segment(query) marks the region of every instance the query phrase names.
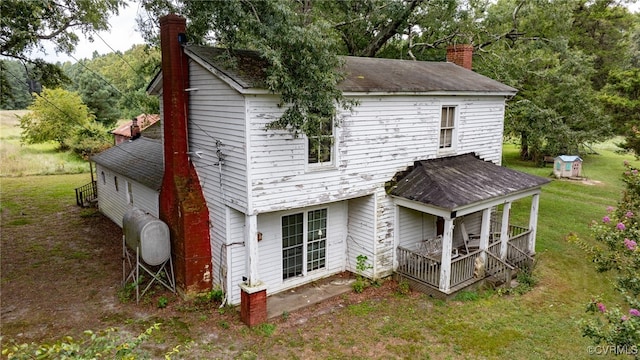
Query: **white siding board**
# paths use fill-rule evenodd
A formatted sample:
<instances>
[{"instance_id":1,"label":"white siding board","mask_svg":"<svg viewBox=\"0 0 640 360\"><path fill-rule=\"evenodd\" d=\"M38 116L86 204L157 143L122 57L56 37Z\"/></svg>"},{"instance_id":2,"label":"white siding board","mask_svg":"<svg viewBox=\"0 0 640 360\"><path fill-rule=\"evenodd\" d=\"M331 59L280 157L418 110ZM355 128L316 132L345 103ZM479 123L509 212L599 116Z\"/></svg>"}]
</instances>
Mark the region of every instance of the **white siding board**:
<instances>
[{"instance_id":1,"label":"white siding board","mask_svg":"<svg viewBox=\"0 0 640 360\"><path fill-rule=\"evenodd\" d=\"M348 200L348 234L346 247L347 265L347 270L356 273L357 256L362 255L367 256L370 266L374 259L374 246L376 234L376 203L374 195L370 195ZM365 275L369 277L373 277L372 271L368 270Z\"/></svg>"},{"instance_id":2,"label":"white siding board","mask_svg":"<svg viewBox=\"0 0 640 360\"><path fill-rule=\"evenodd\" d=\"M190 62L190 87L198 90L190 92L189 99L190 112L189 121L189 147L192 152L201 151L201 157L191 155L191 159L196 167L201 179L207 179L203 184L203 191L211 210L211 199L222 199L222 204L234 204L236 208L245 209L247 205L246 178L245 101L243 96L196 63ZM218 150L223 158L222 166L217 166L218 160Z\"/></svg>"},{"instance_id":3,"label":"white siding board","mask_svg":"<svg viewBox=\"0 0 640 360\"><path fill-rule=\"evenodd\" d=\"M156 217L159 217L159 193L121 174L116 173L111 170L100 165L96 164L98 199L98 209L121 228L124 214L130 209L135 207L144 211ZM127 182L132 183L133 204L129 203L127 195ZM114 178L118 178L118 189L116 190ZM101 175L104 171L104 183Z\"/></svg>"}]
</instances>

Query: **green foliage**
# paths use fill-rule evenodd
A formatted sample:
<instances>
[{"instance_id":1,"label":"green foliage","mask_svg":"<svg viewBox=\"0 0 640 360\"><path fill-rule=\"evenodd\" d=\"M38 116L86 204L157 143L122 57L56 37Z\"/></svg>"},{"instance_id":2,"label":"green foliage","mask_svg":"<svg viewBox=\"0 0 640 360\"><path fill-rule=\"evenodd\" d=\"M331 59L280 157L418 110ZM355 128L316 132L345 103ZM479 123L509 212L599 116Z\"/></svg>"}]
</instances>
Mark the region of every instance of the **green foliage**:
<instances>
[{"instance_id":1,"label":"green foliage","mask_svg":"<svg viewBox=\"0 0 640 360\"><path fill-rule=\"evenodd\" d=\"M162 296L158 298L157 307L160 308L166 308L166 307L168 304L168 298L164 296Z\"/></svg>"},{"instance_id":2,"label":"green foliage","mask_svg":"<svg viewBox=\"0 0 640 360\"><path fill-rule=\"evenodd\" d=\"M76 340L69 336L50 344L45 343L39 344L34 343L28 344L18 344L14 342L3 342L2 347L2 355L10 359L20 360L25 359L92 359L100 358L121 359L134 359L149 358L139 347L142 343L146 341L153 332L159 330L160 324L156 323L135 338L131 339L123 338L117 334L117 330L112 328L96 333L89 331L85 331L82 337Z\"/></svg>"},{"instance_id":3,"label":"green foliage","mask_svg":"<svg viewBox=\"0 0 640 360\"><path fill-rule=\"evenodd\" d=\"M76 0L69 0L61 2L42 0L3 0L0 4L0 55L28 62L34 65L33 79L40 81L45 86L54 87L59 85L67 79L57 65L49 64L39 59L31 59L30 55L32 51L44 49L42 41L52 41L55 45L55 52L72 53L79 40L77 33L81 32L92 40L93 31L108 30L110 15L118 13L119 8L126 6L125 0L98 0L94 1ZM4 76L3 72L0 77Z\"/></svg>"},{"instance_id":4,"label":"green foliage","mask_svg":"<svg viewBox=\"0 0 640 360\"><path fill-rule=\"evenodd\" d=\"M276 325L274 324L266 323L262 323L253 328L255 332L265 337L270 337L274 333L276 329Z\"/></svg>"},{"instance_id":5,"label":"green foliage","mask_svg":"<svg viewBox=\"0 0 640 360\"><path fill-rule=\"evenodd\" d=\"M370 281L363 274L368 270L374 268L367 263L368 257L361 254L356 257L356 279L352 285L353 290L357 293L361 293L366 288L371 285Z\"/></svg>"},{"instance_id":6,"label":"green foliage","mask_svg":"<svg viewBox=\"0 0 640 360\"><path fill-rule=\"evenodd\" d=\"M65 139L65 146L71 150L76 154L86 160L91 156L107 149L113 145L113 137L107 128L102 124L95 122L91 122L83 127L76 127L69 138Z\"/></svg>"},{"instance_id":7,"label":"green foliage","mask_svg":"<svg viewBox=\"0 0 640 360\"><path fill-rule=\"evenodd\" d=\"M157 48L146 45L136 45L123 53L112 53L81 61L73 64L67 63L63 65L64 72L73 81L67 89L79 92L87 105L97 116L97 120L108 126L112 125L117 118L131 118L142 113L158 113L159 102L157 97L146 95L146 87L158 70L160 62L160 53Z\"/></svg>"},{"instance_id":8,"label":"green foliage","mask_svg":"<svg viewBox=\"0 0 640 360\"><path fill-rule=\"evenodd\" d=\"M406 296L410 294L411 293L411 289L409 284L407 280L402 279L402 280L398 282L397 287L396 293L401 296Z\"/></svg>"},{"instance_id":9,"label":"green foliage","mask_svg":"<svg viewBox=\"0 0 640 360\"><path fill-rule=\"evenodd\" d=\"M618 70L612 71L609 75L608 82L604 87L599 97L607 110L611 115L613 127L617 133L625 136L625 142L622 146L623 148L634 151L635 155L640 155L640 68L632 68L625 70Z\"/></svg>"},{"instance_id":10,"label":"green foliage","mask_svg":"<svg viewBox=\"0 0 640 360\"><path fill-rule=\"evenodd\" d=\"M177 6L170 6L165 1L147 0L143 2L148 9L156 11L156 16L165 15L170 7L182 14L189 20L187 31L193 42L205 43L213 33L217 45L226 47L232 60L234 49L255 49L268 64L266 71L266 85L269 90L279 95L284 112L279 119L270 123L268 127L272 129L286 129L295 134L304 133L310 135L319 134L322 121L329 119L335 121L338 107L349 109L355 104L344 97L337 84L345 77L339 70L341 64L337 49L339 43L338 38L331 25L323 18L300 7L300 3L286 0L205 2L197 1L179 1Z\"/></svg>"},{"instance_id":11,"label":"green foliage","mask_svg":"<svg viewBox=\"0 0 640 360\"><path fill-rule=\"evenodd\" d=\"M461 291L456 294L454 298L454 300L459 301L475 301L479 299L480 298L479 294L475 291L468 291L464 290L466 291Z\"/></svg>"},{"instance_id":12,"label":"green foliage","mask_svg":"<svg viewBox=\"0 0 640 360\"><path fill-rule=\"evenodd\" d=\"M596 298L587 305L587 312L593 314L591 318L581 320L583 335L590 338L596 344L603 344L615 346L633 346L640 347L640 277L640 247L638 243L640 236L640 173L625 162L626 169L622 179L626 186L624 193L616 208L610 206L601 221L592 221L591 228L596 244L592 244L573 235L568 239L580 246L587 254L599 272L614 272L616 276L615 288L624 298L624 304L604 304L601 299Z\"/></svg>"},{"instance_id":13,"label":"green foliage","mask_svg":"<svg viewBox=\"0 0 640 360\"><path fill-rule=\"evenodd\" d=\"M27 75L25 67L19 61L0 60L0 109L7 109L11 110L16 109L24 109L31 104L32 100L28 83ZM28 68L32 66L27 66Z\"/></svg>"},{"instance_id":14,"label":"green foliage","mask_svg":"<svg viewBox=\"0 0 640 360\"><path fill-rule=\"evenodd\" d=\"M24 143L31 144L53 141L59 144L61 148L65 148L65 142L76 129L88 126L94 118L77 93L67 91L59 88L53 89L44 88L40 96L37 96L33 103L29 108L30 112L19 118L22 131L21 138Z\"/></svg>"}]
</instances>

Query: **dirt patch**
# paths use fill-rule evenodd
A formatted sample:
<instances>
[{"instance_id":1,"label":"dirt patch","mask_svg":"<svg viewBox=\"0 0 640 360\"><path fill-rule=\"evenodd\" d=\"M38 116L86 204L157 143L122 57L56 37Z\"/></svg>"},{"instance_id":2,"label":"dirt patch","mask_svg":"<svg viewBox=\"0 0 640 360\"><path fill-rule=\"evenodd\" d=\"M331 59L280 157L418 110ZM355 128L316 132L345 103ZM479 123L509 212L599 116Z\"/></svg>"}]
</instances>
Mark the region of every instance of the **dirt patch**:
<instances>
[{"instance_id":1,"label":"dirt patch","mask_svg":"<svg viewBox=\"0 0 640 360\"><path fill-rule=\"evenodd\" d=\"M2 217L1 278L2 304L0 317L3 342L12 341L19 343L50 343L66 336L80 338L85 330L98 331L114 327L124 336L132 338L156 323L162 323L160 330L155 332L143 346L152 358L161 357L177 345L181 346L182 358L211 358L233 358L255 354L270 338L263 333L270 327L249 329L240 320L238 307L223 307L205 298L184 301L161 286L153 287L138 305L122 286L122 250L121 229L94 209L83 209L70 203L51 211L43 205L46 201L31 202L18 196L12 199L3 199ZM318 323L332 324L333 318L351 306L392 297L397 286L393 281L386 281L377 286L371 286L362 293L351 292L270 320L270 325L280 334L300 334L303 328L307 336L323 338L313 332ZM268 352L277 357L290 357L289 347L271 347ZM316 357L312 350L307 357ZM161 301L167 305L160 307Z\"/></svg>"}]
</instances>

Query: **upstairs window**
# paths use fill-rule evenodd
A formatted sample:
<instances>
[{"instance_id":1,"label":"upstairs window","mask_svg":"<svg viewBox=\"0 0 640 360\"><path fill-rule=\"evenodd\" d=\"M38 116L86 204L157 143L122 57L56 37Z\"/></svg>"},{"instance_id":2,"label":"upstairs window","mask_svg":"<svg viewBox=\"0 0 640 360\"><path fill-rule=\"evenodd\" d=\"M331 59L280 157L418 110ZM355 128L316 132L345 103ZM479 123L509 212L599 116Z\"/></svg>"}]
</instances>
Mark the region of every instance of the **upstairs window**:
<instances>
[{"instance_id":1,"label":"upstairs window","mask_svg":"<svg viewBox=\"0 0 640 360\"><path fill-rule=\"evenodd\" d=\"M308 142L308 164L317 165L324 165L333 163L333 154L334 138L333 123L331 119L326 119L328 120L320 122L318 131L315 135L307 136Z\"/></svg>"},{"instance_id":2,"label":"upstairs window","mask_svg":"<svg viewBox=\"0 0 640 360\"><path fill-rule=\"evenodd\" d=\"M440 134L439 141L439 149L452 149L454 146L455 120L456 114L456 106L443 106L441 114Z\"/></svg>"}]
</instances>

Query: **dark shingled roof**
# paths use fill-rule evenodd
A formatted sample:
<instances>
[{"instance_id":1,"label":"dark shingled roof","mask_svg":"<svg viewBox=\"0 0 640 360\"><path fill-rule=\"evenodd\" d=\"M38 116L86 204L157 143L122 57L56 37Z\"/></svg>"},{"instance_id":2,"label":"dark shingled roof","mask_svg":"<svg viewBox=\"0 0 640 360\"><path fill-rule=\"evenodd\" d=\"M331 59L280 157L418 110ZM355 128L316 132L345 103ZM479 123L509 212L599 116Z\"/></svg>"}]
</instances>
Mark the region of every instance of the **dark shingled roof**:
<instances>
[{"instance_id":1,"label":"dark shingled roof","mask_svg":"<svg viewBox=\"0 0 640 360\"><path fill-rule=\"evenodd\" d=\"M474 92L506 94L510 93L515 94L517 90L492 79L451 63L356 57L345 56L344 70L347 76L345 80L339 86L342 91L351 92ZM253 88L265 88L265 81L267 63L256 51L235 50L233 59L229 58L225 49L194 45L185 46L186 51L192 54L234 81L244 89ZM235 66L229 66L232 62Z\"/></svg>"},{"instance_id":2,"label":"dark shingled roof","mask_svg":"<svg viewBox=\"0 0 640 360\"><path fill-rule=\"evenodd\" d=\"M502 167L493 163L481 160L472 154L465 154L456 156L426 160L416 161L413 168L405 176L401 173L396 174L397 183L389 194L445 209L452 210L462 206L539 187L549 182L548 179Z\"/></svg>"},{"instance_id":3,"label":"dark shingled roof","mask_svg":"<svg viewBox=\"0 0 640 360\"><path fill-rule=\"evenodd\" d=\"M160 190L163 174L163 149L161 141L141 137L132 141L126 141L118 145L108 149L92 157L91 160L100 165L140 183L154 190Z\"/></svg>"}]
</instances>

